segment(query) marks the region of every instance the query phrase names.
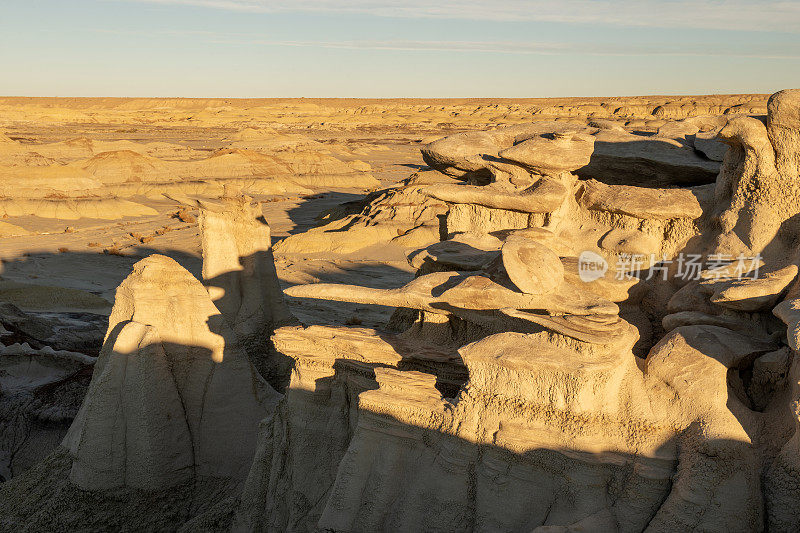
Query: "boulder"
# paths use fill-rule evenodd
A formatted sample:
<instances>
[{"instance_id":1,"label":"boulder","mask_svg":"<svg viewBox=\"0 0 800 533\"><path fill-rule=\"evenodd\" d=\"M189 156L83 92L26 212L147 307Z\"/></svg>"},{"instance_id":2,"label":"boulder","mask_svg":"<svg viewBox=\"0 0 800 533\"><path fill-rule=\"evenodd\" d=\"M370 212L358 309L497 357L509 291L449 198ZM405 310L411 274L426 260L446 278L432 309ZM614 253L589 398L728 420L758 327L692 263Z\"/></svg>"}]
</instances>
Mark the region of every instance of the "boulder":
<instances>
[{"instance_id":1,"label":"boulder","mask_svg":"<svg viewBox=\"0 0 800 533\"><path fill-rule=\"evenodd\" d=\"M507 275L521 292L534 295L551 293L564 281L564 268L558 256L547 247L533 240L512 236L505 240L502 249L502 259Z\"/></svg>"},{"instance_id":2,"label":"boulder","mask_svg":"<svg viewBox=\"0 0 800 533\"><path fill-rule=\"evenodd\" d=\"M423 159L428 166L448 175L459 178L463 177L469 173L488 174L484 156L497 156L500 148L494 135L488 132L465 132L441 138L426 145L421 149Z\"/></svg>"},{"instance_id":3,"label":"boulder","mask_svg":"<svg viewBox=\"0 0 800 533\"><path fill-rule=\"evenodd\" d=\"M611 184L634 184L651 187L656 187L697 185L714 182L719 169L719 163L699 156L691 149L668 138L648 137L609 130L602 130L595 135L594 150L588 164L576 170L575 174L584 179L592 179Z\"/></svg>"},{"instance_id":4,"label":"boulder","mask_svg":"<svg viewBox=\"0 0 800 533\"><path fill-rule=\"evenodd\" d=\"M533 172L544 175L551 175L563 172L572 172L589 164L594 148L594 136L558 133L551 138L543 137L534 137L514 145L499 152L499 157L521 165Z\"/></svg>"},{"instance_id":5,"label":"boulder","mask_svg":"<svg viewBox=\"0 0 800 533\"><path fill-rule=\"evenodd\" d=\"M583 183L583 190L578 202L587 209L622 214L641 219L648 220L652 219L661 220L682 218L697 219L702 215L703 211L697 197L691 190L683 189L660 189L622 185L608 185L595 180L590 180Z\"/></svg>"}]
</instances>

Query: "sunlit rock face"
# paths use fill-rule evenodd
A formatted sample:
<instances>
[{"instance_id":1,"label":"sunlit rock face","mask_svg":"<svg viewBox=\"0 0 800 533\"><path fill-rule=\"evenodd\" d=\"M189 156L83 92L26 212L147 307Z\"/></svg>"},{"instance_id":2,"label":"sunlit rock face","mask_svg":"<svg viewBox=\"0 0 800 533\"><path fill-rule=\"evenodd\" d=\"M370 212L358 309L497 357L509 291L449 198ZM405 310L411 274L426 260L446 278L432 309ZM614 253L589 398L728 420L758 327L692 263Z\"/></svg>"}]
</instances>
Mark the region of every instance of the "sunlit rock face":
<instances>
[{"instance_id":1,"label":"sunlit rock face","mask_svg":"<svg viewBox=\"0 0 800 533\"><path fill-rule=\"evenodd\" d=\"M202 277L214 304L231 327L259 373L275 387L281 388L288 374L287 361L274 353L266 340L277 327L292 324L297 322L286 306L276 273L269 226L264 219L260 209L248 196L223 196L219 202L195 201L200 209L199 223L201 232L203 260Z\"/></svg>"},{"instance_id":2,"label":"sunlit rock face","mask_svg":"<svg viewBox=\"0 0 800 533\"><path fill-rule=\"evenodd\" d=\"M757 119L733 118L716 126L721 140L729 145L717 183L709 185L707 159L697 159L694 182L670 181L668 172L691 176L683 166L695 156L684 137L698 133L691 124L662 128L650 141L602 128L559 129L552 135L533 128L454 135L423 147L424 160L454 181L430 186L427 193L448 205L443 241L409 256L419 270L415 281L393 290L325 284L289 288L288 295L401 307L391 323L399 332L278 329L273 339L281 351L296 360L282 421L266 430L282 446L260 449L235 522L244 531L296 525L339 531L386 529L671 531L682 529L753 531L790 524L795 478L791 376L796 340L797 232L794 181L778 170L775 152L790 150L792 134L785 132L790 98L781 92L771 99L767 129ZM339 414L336 452L317 463L311 484L291 475L293 463L276 459L304 452L308 444L291 441L297 411ZM278 485L305 496L290 510L276 508ZM626 158L630 177L610 181L600 170ZM687 254L701 263L692 277L682 271ZM605 266L587 280L586 256ZM649 179L639 172L633 161L652 162ZM721 249L734 235L745 247ZM784 154L783 169L793 164Z\"/></svg>"},{"instance_id":3,"label":"sunlit rock face","mask_svg":"<svg viewBox=\"0 0 800 533\"><path fill-rule=\"evenodd\" d=\"M377 194L304 238L298 234L281 245L290 253L379 235L391 228L408 246L415 279L386 289L365 284L316 283L286 288L287 297L397 308L384 328L290 324L273 265L268 233L248 199L225 195L219 203L200 202L204 260L202 284L170 259L154 255L140 262L118 290L108 332L84 404L62 448L26 478L45 488L36 493L23 477L0 489L0 502L13 502L13 525L46 494L91 489L109 510L170 490L180 501L181 517L161 515L168 529L238 531L790 531L796 528L800 504L798 452L798 340L800 336L800 257L797 194L797 92L784 90L770 98L766 123L749 116L695 117L684 108L664 105L647 111L663 121L652 136L599 119L583 123L547 122L451 135L424 145L423 159L439 176L421 174L393 192ZM289 374L282 397L261 380L269 372ZM420 231L418 242L389 223L394 217ZM77 497L58 508L79 526ZM53 524L39 513L32 523Z\"/></svg>"}]
</instances>

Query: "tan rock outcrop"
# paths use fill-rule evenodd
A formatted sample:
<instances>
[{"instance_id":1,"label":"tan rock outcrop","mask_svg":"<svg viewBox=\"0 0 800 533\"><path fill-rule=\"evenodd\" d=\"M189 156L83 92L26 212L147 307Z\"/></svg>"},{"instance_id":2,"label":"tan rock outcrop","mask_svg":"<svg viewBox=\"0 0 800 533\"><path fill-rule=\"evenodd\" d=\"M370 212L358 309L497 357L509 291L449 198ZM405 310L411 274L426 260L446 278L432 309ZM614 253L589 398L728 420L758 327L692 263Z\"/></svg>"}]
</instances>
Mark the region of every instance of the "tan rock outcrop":
<instances>
[{"instance_id":1,"label":"tan rock outcrop","mask_svg":"<svg viewBox=\"0 0 800 533\"><path fill-rule=\"evenodd\" d=\"M767 130L769 138L775 150L777 171L782 175L791 177L800 175L800 89L787 89L772 95L767 104Z\"/></svg>"},{"instance_id":2,"label":"tan rock outcrop","mask_svg":"<svg viewBox=\"0 0 800 533\"><path fill-rule=\"evenodd\" d=\"M781 300L774 313L787 323L790 347L798 330L796 266L787 251L798 234L786 222L795 214L781 207L774 216L786 249L756 261L766 271L754 279L736 278L732 264L696 272L699 279L682 285L673 267L661 281L645 276L610 281L608 264L597 279L587 280L578 253L590 251L596 263L620 254L665 254L654 261L671 261L680 251L706 257L719 249L703 238L714 234L713 212L730 200L718 194L731 184L740 218L764 206L759 186L738 184L749 175L770 177L757 163L770 143L764 130L763 141L735 170L736 143L727 154L714 199L707 188L661 189L558 178L563 187L561 199L541 211L526 208L526 178L520 171L484 172L506 138L498 134L452 136L424 147L428 163L467 182L429 190L431 195L448 203L448 239L409 257L420 270L412 283L390 290L326 284L292 287L290 296L396 306L416 311L394 322L403 332L371 341L395 346L395 338L420 343L419 354L455 346L468 375L455 394L443 391L442 367L459 368L455 361L420 371L365 350L328 348L331 331L303 331L323 353L304 351L295 331L276 330L275 341L296 361L289 392L305 412L337 413L347 430L336 433L336 452L316 463L313 487L291 477L289 465L275 460L296 453L289 426L270 425L269 433L282 447L261 450L235 523L253 531L266 523L335 530L392 529L571 531L576 530L646 531L703 530L760 531L766 522L779 530L792 522L795 493L794 441L785 437L787 399L785 373L791 358L781 340L783 331L768 312ZM700 128L688 123L685 128L662 128L658 141L684 151ZM307 504L291 511L257 503L275 499L277 485L304 493ZM667 333L646 343L646 359L633 355L639 332L646 331L638 311ZM546 144L538 155L534 143L523 141L513 145L531 149L525 160L559 161ZM723 130L747 125L749 119L736 117ZM283 420L297 415L289 399ZM643 271L661 264L644 262Z\"/></svg>"},{"instance_id":3,"label":"tan rock outcrop","mask_svg":"<svg viewBox=\"0 0 800 533\"><path fill-rule=\"evenodd\" d=\"M291 235L277 244L275 248L276 253L287 254L329 252L348 254L376 245L390 242L403 248L418 248L438 242L440 234L440 216L446 212L445 204L424 194L425 185L415 183L412 178L400 187L378 191L367 196L364 201L354 206L354 212L330 213L321 220L322 224L303 233Z\"/></svg>"},{"instance_id":4,"label":"tan rock outcrop","mask_svg":"<svg viewBox=\"0 0 800 533\"><path fill-rule=\"evenodd\" d=\"M119 287L106 338L85 400L64 442L73 459L70 480L85 490L102 490L120 486L148 490L164 489L198 476L241 478L245 475L255 450L257 422L269 413L277 399L277 393L259 377L233 331L215 307L202 284L173 260L162 256L152 256L136 264L132 273Z\"/></svg>"},{"instance_id":5,"label":"tan rock outcrop","mask_svg":"<svg viewBox=\"0 0 800 533\"><path fill-rule=\"evenodd\" d=\"M789 253L790 243L784 241L795 229L788 227L800 210L797 198L800 193L796 169L792 162L797 149L782 123L800 108L796 100L791 98L792 91L785 94L777 93L768 119L772 137L762 122L748 117L732 118L719 134L721 139L730 145L716 185L715 197L721 233L718 238L717 252L735 255L740 253L755 254L767 251L778 258ZM780 167L775 163L779 153ZM771 138L777 143L773 146Z\"/></svg>"},{"instance_id":6,"label":"tan rock outcrop","mask_svg":"<svg viewBox=\"0 0 800 533\"><path fill-rule=\"evenodd\" d=\"M593 152L595 139L587 134L582 136L563 133L557 133L552 139L544 137L532 137L499 152L499 157L516 163L536 173L547 175L557 174L564 171L571 172L588 165Z\"/></svg>"},{"instance_id":7,"label":"tan rock outcrop","mask_svg":"<svg viewBox=\"0 0 800 533\"><path fill-rule=\"evenodd\" d=\"M17 216L33 215L44 218L54 218L68 220L76 220L82 218L92 218L108 220L115 220L126 217L152 216L158 214L155 209L139 203L127 200L115 198L101 198L87 197L85 198L69 198L65 199L55 198L28 198L0 199L0 215Z\"/></svg>"},{"instance_id":8,"label":"tan rock outcrop","mask_svg":"<svg viewBox=\"0 0 800 533\"><path fill-rule=\"evenodd\" d=\"M276 328L297 322L285 304L275 268L270 229L257 204L252 204L252 198L241 195L225 195L217 201L195 200L185 197L176 197L180 202L200 208L199 224L201 235L203 263L202 268L203 281L212 300L236 335L241 345L250 356L252 362L265 379L278 388L288 374L286 363L272 351L266 341Z\"/></svg>"},{"instance_id":9,"label":"tan rock outcrop","mask_svg":"<svg viewBox=\"0 0 800 533\"><path fill-rule=\"evenodd\" d=\"M146 155L129 150L102 152L87 160L76 162L71 165L82 169L104 184L131 182L171 181L178 178L174 174L175 165Z\"/></svg>"},{"instance_id":10,"label":"tan rock outcrop","mask_svg":"<svg viewBox=\"0 0 800 533\"><path fill-rule=\"evenodd\" d=\"M584 189L579 202L588 209L604 211L626 215L645 220L682 218L695 219L700 217L703 211L696 197L690 190L680 189L657 189L622 185L610 186L593 180L589 180L583 184Z\"/></svg>"},{"instance_id":11,"label":"tan rock outcrop","mask_svg":"<svg viewBox=\"0 0 800 533\"><path fill-rule=\"evenodd\" d=\"M423 158L441 177L422 171L401 187L382 191L322 216L325 225L288 238L276 249L282 253L363 249L404 238L416 277L389 285L316 283L287 288L290 305L322 300L398 308L384 328L282 325L285 309L271 255L269 230L248 198L224 196L218 203L183 199L201 209L204 286L171 260L156 255L140 262L119 289L109 330L86 400L65 443L71 456L52 455L40 469L0 487L0 508L10 508L8 524L58 530L64 523L86 525L76 487L92 489L96 524L109 528L108 508L123 514L139 495L173 494L184 516L164 518L156 529L259 531L791 531L796 527L800 502L799 418L795 410L799 392L800 294L796 180L797 100L791 90L770 98L766 125L743 114L762 112L763 100L726 97L575 103L536 107L536 115L568 119L450 135L423 146ZM208 167L267 168L268 152L253 153L219 152ZM698 153L697 136L714 130L729 146L715 184L716 162ZM69 496L54 520L34 506L55 493ZM209 475L227 481L214 508L205 507ZM290 377L282 399L263 382L251 359L271 378ZM498 110L463 106L451 118L455 127L464 108L497 120ZM272 133L244 131L237 142L258 142ZM300 102L304 114L327 114L320 103ZM621 127L599 121L626 116L638 120ZM213 123L216 114L204 106L195 116ZM199 502L195 510L182 511L186 497ZM641 126L656 135L627 133ZM688 272L687 257L700 263ZM739 271L737 255L750 266ZM73 481L63 480L65 463Z\"/></svg>"}]
</instances>

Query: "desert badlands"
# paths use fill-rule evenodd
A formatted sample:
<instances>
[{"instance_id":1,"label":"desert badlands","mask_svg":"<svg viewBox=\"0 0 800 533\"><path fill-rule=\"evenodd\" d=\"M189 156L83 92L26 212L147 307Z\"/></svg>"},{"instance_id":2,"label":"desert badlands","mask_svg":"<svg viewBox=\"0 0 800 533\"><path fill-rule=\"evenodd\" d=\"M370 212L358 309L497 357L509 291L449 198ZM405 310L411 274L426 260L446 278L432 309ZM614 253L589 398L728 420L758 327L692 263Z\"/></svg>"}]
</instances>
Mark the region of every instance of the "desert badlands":
<instances>
[{"instance_id":1,"label":"desert badlands","mask_svg":"<svg viewBox=\"0 0 800 533\"><path fill-rule=\"evenodd\" d=\"M0 531L254 531L629 532L800 531L800 88L768 95L492 100L315 100L0 98Z\"/></svg>"}]
</instances>

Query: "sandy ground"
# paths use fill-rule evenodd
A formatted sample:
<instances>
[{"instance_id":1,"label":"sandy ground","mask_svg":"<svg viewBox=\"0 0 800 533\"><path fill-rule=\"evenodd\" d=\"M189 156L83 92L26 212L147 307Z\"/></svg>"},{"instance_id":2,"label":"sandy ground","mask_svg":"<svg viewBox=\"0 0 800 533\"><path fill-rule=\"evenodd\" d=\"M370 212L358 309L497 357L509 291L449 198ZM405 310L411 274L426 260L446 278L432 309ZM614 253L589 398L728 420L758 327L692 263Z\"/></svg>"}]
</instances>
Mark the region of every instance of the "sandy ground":
<instances>
[{"instance_id":1,"label":"sandy ground","mask_svg":"<svg viewBox=\"0 0 800 533\"><path fill-rule=\"evenodd\" d=\"M127 276L135 262L153 253L170 255L198 277L202 263L198 224L183 222L173 216L177 211L174 201L145 202L159 211L159 216L128 219L110 224L106 221L89 219L61 222L33 217L14 217L13 223L38 235L4 238L0 252L2 262L0 295L24 308L42 310L109 312L117 285ZM316 281L354 283L381 288L402 285L413 277L413 270L406 261L402 250L387 246L379 250L371 249L377 259L367 260L363 251L355 257L316 257L276 256L276 267L283 286ZM304 231L313 225L315 216L327 209L358 196L358 191L328 191L307 199L295 199L264 203L264 214L272 230L274 244L290 234ZM294 299L289 300L291 307L301 321L311 324L341 324L358 320L366 326L378 326L388 318L389 309ZM103 299L109 304L99 308L97 299L69 300L62 305L54 304L52 295L42 299L16 298L10 289L20 284L82 290ZM153 236L152 241L142 244L135 236ZM155 233L166 228L170 229L161 236Z\"/></svg>"},{"instance_id":2,"label":"sandy ground","mask_svg":"<svg viewBox=\"0 0 800 533\"><path fill-rule=\"evenodd\" d=\"M0 238L0 300L11 301L24 309L109 313L115 289L128 274L135 262L153 253L168 254L199 277L201 267L200 242L197 224L184 222L175 217L179 207L174 201L133 197L134 201L156 209L158 216L134 217L113 221L88 218L61 220L28 215L2 219L33 233L27 236ZM381 250L371 250L377 259L368 260L363 252L356 257L276 257L277 270L284 286L317 280L353 283L378 287L400 286L413 277L413 271L406 261L402 250L386 247ZM289 235L305 231L314 225L319 214L342 203L363 197L365 191L360 189L318 190L304 197L259 197L275 243ZM348 146L355 149L353 156L370 162L376 177L385 188L408 176L423 165L416 140L388 136L344 139ZM12 132L11 137L28 142L32 148L43 142L57 142L78 136L94 139L174 142L209 151L224 147L224 143L202 130L173 132L154 129L132 137L118 131L112 135L103 128L81 127L58 134L53 130L28 126ZM391 309L290 299L292 310L306 324L327 324L360 323L366 326L377 326L385 322ZM59 288L76 289L91 294L97 298L59 294ZM216 131L220 139L230 131ZM198 138L186 140L193 132Z\"/></svg>"}]
</instances>

